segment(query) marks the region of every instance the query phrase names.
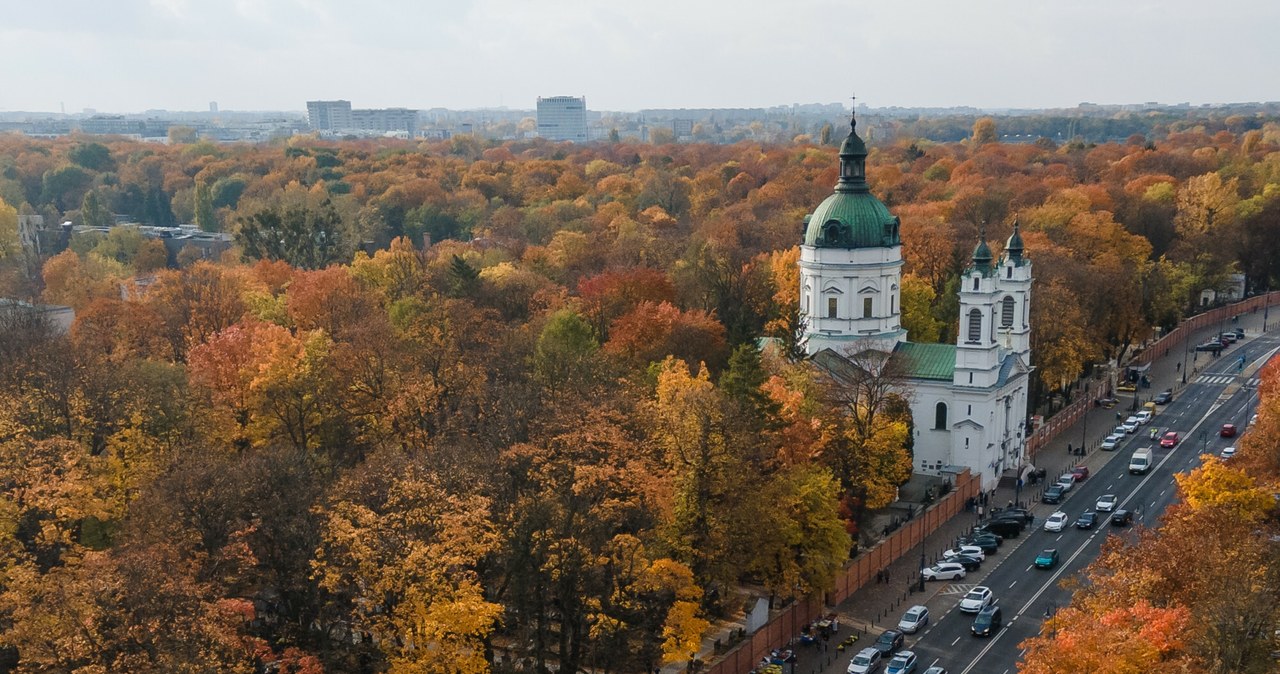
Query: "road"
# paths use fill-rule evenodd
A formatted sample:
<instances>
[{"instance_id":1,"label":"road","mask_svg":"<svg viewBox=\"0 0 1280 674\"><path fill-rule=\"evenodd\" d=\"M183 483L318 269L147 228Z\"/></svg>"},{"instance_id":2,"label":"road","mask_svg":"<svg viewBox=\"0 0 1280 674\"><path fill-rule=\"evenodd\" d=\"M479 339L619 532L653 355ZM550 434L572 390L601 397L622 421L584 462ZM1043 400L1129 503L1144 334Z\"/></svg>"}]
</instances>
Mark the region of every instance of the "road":
<instances>
[{"instance_id":1,"label":"road","mask_svg":"<svg viewBox=\"0 0 1280 674\"><path fill-rule=\"evenodd\" d=\"M1099 495L1116 494L1120 507L1134 512L1138 522L1153 526L1177 494L1173 474L1188 471L1199 465L1201 451L1215 453L1238 440L1220 438L1218 432L1223 423L1234 423L1242 432L1257 403L1257 376L1238 377L1239 348L1230 350L1192 378L1176 400L1118 447L1109 461L1086 480L1074 487L1060 506L1041 504L1033 508L1038 520L1017 538L1006 540L997 553L959 584L950 584L928 602L934 619L924 631L907 639L906 646L918 654L922 670L933 665L943 666L952 674L1002 674L1015 672L1023 651L1018 644L1045 628L1052 629L1052 611L1069 603L1070 593L1059 586L1062 580L1080 572L1097 557L1102 543L1108 535L1124 535L1133 529L1111 526L1104 516L1093 530L1066 529L1061 534L1043 531L1043 518L1058 508L1074 519L1082 512L1093 509ZM992 589L1008 626L989 639L971 636L972 616L956 609L962 594L975 585L984 585ZM1246 364L1245 372L1274 354L1280 339L1266 335L1250 340L1244 349L1255 359ZM1155 447L1155 467L1143 476L1128 473L1129 456L1140 447ZM1178 431L1184 440L1174 449L1162 449L1148 437L1151 427ZM1057 569L1041 570L1033 567L1034 558L1045 548L1058 548L1061 560Z\"/></svg>"}]
</instances>

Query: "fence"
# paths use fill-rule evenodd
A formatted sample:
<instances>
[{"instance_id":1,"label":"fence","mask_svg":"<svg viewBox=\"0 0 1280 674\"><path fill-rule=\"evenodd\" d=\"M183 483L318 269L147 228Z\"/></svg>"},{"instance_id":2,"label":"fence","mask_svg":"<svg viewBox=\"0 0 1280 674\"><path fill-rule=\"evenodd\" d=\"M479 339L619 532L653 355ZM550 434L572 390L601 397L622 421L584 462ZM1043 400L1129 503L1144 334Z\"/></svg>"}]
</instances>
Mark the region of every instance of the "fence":
<instances>
[{"instance_id":1,"label":"fence","mask_svg":"<svg viewBox=\"0 0 1280 674\"><path fill-rule=\"evenodd\" d=\"M980 480L965 469L956 475L953 489L920 515L907 522L885 539L847 563L826 600L811 598L794 603L775 616L759 630L708 668L708 674L744 674L754 668L770 651L781 647L800 633L801 628L821 616L827 605L838 605L873 579L877 573L916 547L928 536L964 509L966 500L977 496L981 489Z\"/></svg>"}]
</instances>

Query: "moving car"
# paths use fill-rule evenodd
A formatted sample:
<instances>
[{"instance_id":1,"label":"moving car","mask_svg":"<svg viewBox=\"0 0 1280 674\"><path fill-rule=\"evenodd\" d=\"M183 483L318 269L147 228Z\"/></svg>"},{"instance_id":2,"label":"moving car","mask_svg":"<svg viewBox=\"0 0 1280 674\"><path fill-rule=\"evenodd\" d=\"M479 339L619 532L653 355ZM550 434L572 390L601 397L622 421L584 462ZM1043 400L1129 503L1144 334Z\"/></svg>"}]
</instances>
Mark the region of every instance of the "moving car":
<instances>
[{"instance_id":1,"label":"moving car","mask_svg":"<svg viewBox=\"0 0 1280 674\"><path fill-rule=\"evenodd\" d=\"M876 648L868 647L859 651L852 659L847 669L847 674L870 674L878 670L881 663L881 653Z\"/></svg>"},{"instance_id":2,"label":"moving car","mask_svg":"<svg viewBox=\"0 0 1280 674\"><path fill-rule=\"evenodd\" d=\"M1101 445L1101 449L1110 451L1116 449L1121 442L1125 439L1125 435L1114 433L1107 436L1103 441Z\"/></svg>"},{"instance_id":3,"label":"moving car","mask_svg":"<svg viewBox=\"0 0 1280 674\"><path fill-rule=\"evenodd\" d=\"M880 652L882 657L887 656L903 646L904 638L903 633L893 630L886 630L877 639L873 644L873 648Z\"/></svg>"},{"instance_id":4,"label":"moving car","mask_svg":"<svg viewBox=\"0 0 1280 674\"><path fill-rule=\"evenodd\" d=\"M1057 549L1044 549L1036 558L1034 564L1037 568L1046 569L1050 569L1056 566L1059 560L1059 554Z\"/></svg>"},{"instance_id":5,"label":"moving car","mask_svg":"<svg viewBox=\"0 0 1280 674\"><path fill-rule=\"evenodd\" d=\"M985 554L980 547L971 545L961 545L945 551L941 554L944 560L948 560L954 557L963 555L966 556L975 557L980 560L985 559Z\"/></svg>"},{"instance_id":6,"label":"moving car","mask_svg":"<svg viewBox=\"0 0 1280 674\"><path fill-rule=\"evenodd\" d=\"M1111 494L1107 494L1098 498L1095 504L1095 509L1100 512L1111 512L1116 508L1118 501L1117 495Z\"/></svg>"},{"instance_id":7,"label":"moving car","mask_svg":"<svg viewBox=\"0 0 1280 674\"><path fill-rule=\"evenodd\" d=\"M972 633L976 636L989 636L1002 627L1002 616L1000 607L996 606L988 606L981 610L976 617L971 627Z\"/></svg>"},{"instance_id":8,"label":"moving car","mask_svg":"<svg viewBox=\"0 0 1280 674\"><path fill-rule=\"evenodd\" d=\"M1173 402L1174 398L1172 389L1166 389L1155 396L1152 401L1158 405L1165 405Z\"/></svg>"},{"instance_id":9,"label":"moving car","mask_svg":"<svg viewBox=\"0 0 1280 674\"><path fill-rule=\"evenodd\" d=\"M1169 431L1160 439L1160 446L1163 448L1171 448L1176 446L1180 440L1179 434L1175 431Z\"/></svg>"},{"instance_id":10,"label":"moving car","mask_svg":"<svg viewBox=\"0 0 1280 674\"><path fill-rule=\"evenodd\" d=\"M937 580L950 580L963 579L966 575L966 570L961 564L954 562L939 562L925 569L922 573L923 578L928 581Z\"/></svg>"},{"instance_id":11,"label":"moving car","mask_svg":"<svg viewBox=\"0 0 1280 674\"><path fill-rule=\"evenodd\" d=\"M1124 509L1114 511L1110 518L1110 521L1113 526L1125 526L1131 524L1133 519L1133 512Z\"/></svg>"},{"instance_id":12,"label":"moving car","mask_svg":"<svg viewBox=\"0 0 1280 674\"><path fill-rule=\"evenodd\" d=\"M1056 511L1049 516L1044 525L1044 530L1052 532L1061 532L1066 526L1069 519L1068 515L1062 511Z\"/></svg>"},{"instance_id":13,"label":"moving car","mask_svg":"<svg viewBox=\"0 0 1280 674\"><path fill-rule=\"evenodd\" d=\"M1136 432L1141 423L1136 416L1129 416L1119 427L1124 430L1124 433L1131 434Z\"/></svg>"},{"instance_id":14,"label":"moving car","mask_svg":"<svg viewBox=\"0 0 1280 674\"><path fill-rule=\"evenodd\" d=\"M988 587L982 586L976 586L969 591L962 599L959 605L959 609L963 612L972 613L976 613L993 603L994 599L992 592Z\"/></svg>"},{"instance_id":15,"label":"moving car","mask_svg":"<svg viewBox=\"0 0 1280 674\"><path fill-rule=\"evenodd\" d=\"M1128 469L1131 474L1144 474L1151 468L1153 460L1153 450L1150 448L1144 448L1135 451L1131 458Z\"/></svg>"},{"instance_id":16,"label":"moving car","mask_svg":"<svg viewBox=\"0 0 1280 674\"><path fill-rule=\"evenodd\" d=\"M1060 504L1066 491L1059 485L1055 484L1047 488L1044 492L1041 499L1043 503L1050 504Z\"/></svg>"},{"instance_id":17,"label":"moving car","mask_svg":"<svg viewBox=\"0 0 1280 674\"><path fill-rule=\"evenodd\" d=\"M1236 452L1236 447L1230 446L1225 448L1221 451L1220 455L1222 459L1229 459L1235 456Z\"/></svg>"},{"instance_id":18,"label":"moving car","mask_svg":"<svg viewBox=\"0 0 1280 674\"><path fill-rule=\"evenodd\" d=\"M1090 511L1086 511L1079 516L1075 523L1075 527L1079 529L1092 529L1097 522L1097 513Z\"/></svg>"},{"instance_id":19,"label":"moving car","mask_svg":"<svg viewBox=\"0 0 1280 674\"><path fill-rule=\"evenodd\" d=\"M915 605L906 611L898 624L898 630L908 634L912 634L916 632L927 624L929 620L929 613L927 607L920 605Z\"/></svg>"},{"instance_id":20,"label":"moving car","mask_svg":"<svg viewBox=\"0 0 1280 674\"><path fill-rule=\"evenodd\" d=\"M922 673L925 674L949 674L945 668L939 666L935 666L929 668Z\"/></svg>"},{"instance_id":21,"label":"moving car","mask_svg":"<svg viewBox=\"0 0 1280 674\"><path fill-rule=\"evenodd\" d=\"M1223 424L1220 430L1220 437L1227 438L1231 438L1237 436L1237 429L1234 424L1226 423L1228 424Z\"/></svg>"},{"instance_id":22,"label":"moving car","mask_svg":"<svg viewBox=\"0 0 1280 674\"><path fill-rule=\"evenodd\" d=\"M914 674L918 663L917 656L911 651L903 651L896 653L886 668L886 674Z\"/></svg>"},{"instance_id":23,"label":"moving car","mask_svg":"<svg viewBox=\"0 0 1280 674\"><path fill-rule=\"evenodd\" d=\"M1074 476L1075 482L1083 482L1089 477L1090 473L1089 468L1083 465L1079 465L1071 470L1071 474Z\"/></svg>"}]
</instances>

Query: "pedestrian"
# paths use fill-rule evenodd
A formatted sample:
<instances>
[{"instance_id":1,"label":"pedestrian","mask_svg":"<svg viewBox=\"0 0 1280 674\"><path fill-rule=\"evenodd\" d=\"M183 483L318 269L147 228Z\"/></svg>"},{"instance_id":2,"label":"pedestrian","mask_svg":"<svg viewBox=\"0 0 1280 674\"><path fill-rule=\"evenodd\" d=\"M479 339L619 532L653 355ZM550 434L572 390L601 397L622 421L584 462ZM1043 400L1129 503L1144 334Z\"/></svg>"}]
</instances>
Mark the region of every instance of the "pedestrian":
<instances>
[{"instance_id":1,"label":"pedestrian","mask_svg":"<svg viewBox=\"0 0 1280 674\"><path fill-rule=\"evenodd\" d=\"M1073 447L1071 443L1067 443L1067 450L1069 454L1073 454Z\"/></svg>"},{"instance_id":2,"label":"pedestrian","mask_svg":"<svg viewBox=\"0 0 1280 674\"><path fill-rule=\"evenodd\" d=\"M1180 372L1181 363L1180 362L1176 362L1178 363L1175 363L1175 370L1176 372Z\"/></svg>"},{"instance_id":3,"label":"pedestrian","mask_svg":"<svg viewBox=\"0 0 1280 674\"><path fill-rule=\"evenodd\" d=\"M890 578L888 569L886 568L884 571L885 582L888 583Z\"/></svg>"}]
</instances>

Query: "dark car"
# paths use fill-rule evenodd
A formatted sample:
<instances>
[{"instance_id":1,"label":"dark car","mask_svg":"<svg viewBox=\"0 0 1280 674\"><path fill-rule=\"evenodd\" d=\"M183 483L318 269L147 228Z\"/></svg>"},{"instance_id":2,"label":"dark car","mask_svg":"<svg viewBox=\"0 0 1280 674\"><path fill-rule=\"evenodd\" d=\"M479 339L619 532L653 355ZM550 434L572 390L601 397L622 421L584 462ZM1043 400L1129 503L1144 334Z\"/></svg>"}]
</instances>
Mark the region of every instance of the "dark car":
<instances>
[{"instance_id":1,"label":"dark car","mask_svg":"<svg viewBox=\"0 0 1280 674\"><path fill-rule=\"evenodd\" d=\"M1047 488L1042 495L1042 502L1048 504L1059 504L1063 500L1064 492L1061 486L1055 484Z\"/></svg>"},{"instance_id":2,"label":"dark car","mask_svg":"<svg viewBox=\"0 0 1280 674\"><path fill-rule=\"evenodd\" d=\"M1002 614L999 606L987 606L978 612L971 627L972 633L976 636L989 636L1002 627Z\"/></svg>"},{"instance_id":3,"label":"dark car","mask_svg":"<svg viewBox=\"0 0 1280 674\"><path fill-rule=\"evenodd\" d=\"M904 641L904 637L902 633L894 630L887 630L878 637L873 646L883 656L888 656L903 646Z\"/></svg>"},{"instance_id":4,"label":"dark car","mask_svg":"<svg viewBox=\"0 0 1280 674\"><path fill-rule=\"evenodd\" d=\"M959 545L968 545L980 547L985 555L991 555L995 554L999 545L992 536L976 536L966 537L959 540Z\"/></svg>"},{"instance_id":5,"label":"dark car","mask_svg":"<svg viewBox=\"0 0 1280 674\"><path fill-rule=\"evenodd\" d=\"M1079 529L1092 529L1097 522L1097 516L1095 512L1088 511L1081 514L1075 523L1075 527Z\"/></svg>"},{"instance_id":6,"label":"dark car","mask_svg":"<svg viewBox=\"0 0 1280 674\"><path fill-rule=\"evenodd\" d=\"M1036 558L1034 564L1037 568L1050 569L1057 565L1059 561L1059 554L1057 549L1044 549Z\"/></svg>"},{"instance_id":7,"label":"dark car","mask_svg":"<svg viewBox=\"0 0 1280 674\"><path fill-rule=\"evenodd\" d=\"M1153 402L1158 405L1165 405L1173 402L1174 398L1172 389L1166 389L1155 396L1152 401Z\"/></svg>"},{"instance_id":8,"label":"dark car","mask_svg":"<svg viewBox=\"0 0 1280 674\"><path fill-rule=\"evenodd\" d=\"M1008 519L992 519L975 528L976 532L987 532L1000 536L1005 539L1016 538L1022 532L1023 524L1020 520Z\"/></svg>"},{"instance_id":9,"label":"dark car","mask_svg":"<svg viewBox=\"0 0 1280 674\"><path fill-rule=\"evenodd\" d=\"M1133 512L1123 509L1115 511L1111 516L1110 519L1112 526L1126 526L1132 523L1133 519Z\"/></svg>"},{"instance_id":10,"label":"dark car","mask_svg":"<svg viewBox=\"0 0 1280 674\"><path fill-rule=\"evenodd\" d=\"M1033 514L1030 510L1023 508L1006 508L998 513L995 517L1004 518L1019 518L1030 525L1035 519Z\"/></svg>"},{"instance_id":11,"label":"dark car","mask_svg":"<svg viewBox=\"0 0 1280 674\"><path fill-rule=\"evenodd\" d=\"M951 563L959 564L967 571L974 571L979 568L982 560L969 555L957 555L945 560Z\"/></svg>"},{"instance_id":12,"label":"dark car","mask_svg":"<svg viewBox=\"0 0 1280 674\"><path fill-rule=\"evenodd\" d=\"M1212 339L1195 347L1195 351L1199 352L1214 351L1221 351L1225 346L1222 342L1215 339Z\"/></svg>"},{"instance_id":13,"label":"dark car","mask_svg":"<svg viewBox=\"0 0 1280 674\"><path fill-rule=\"evenodd\" d=\"M1237 434L1237 429L1234 424L1226 423L1228 424L1223 424L1220 430L1220 437L1227 438L1235 437Z\"/></svg>"}]
</instances>

